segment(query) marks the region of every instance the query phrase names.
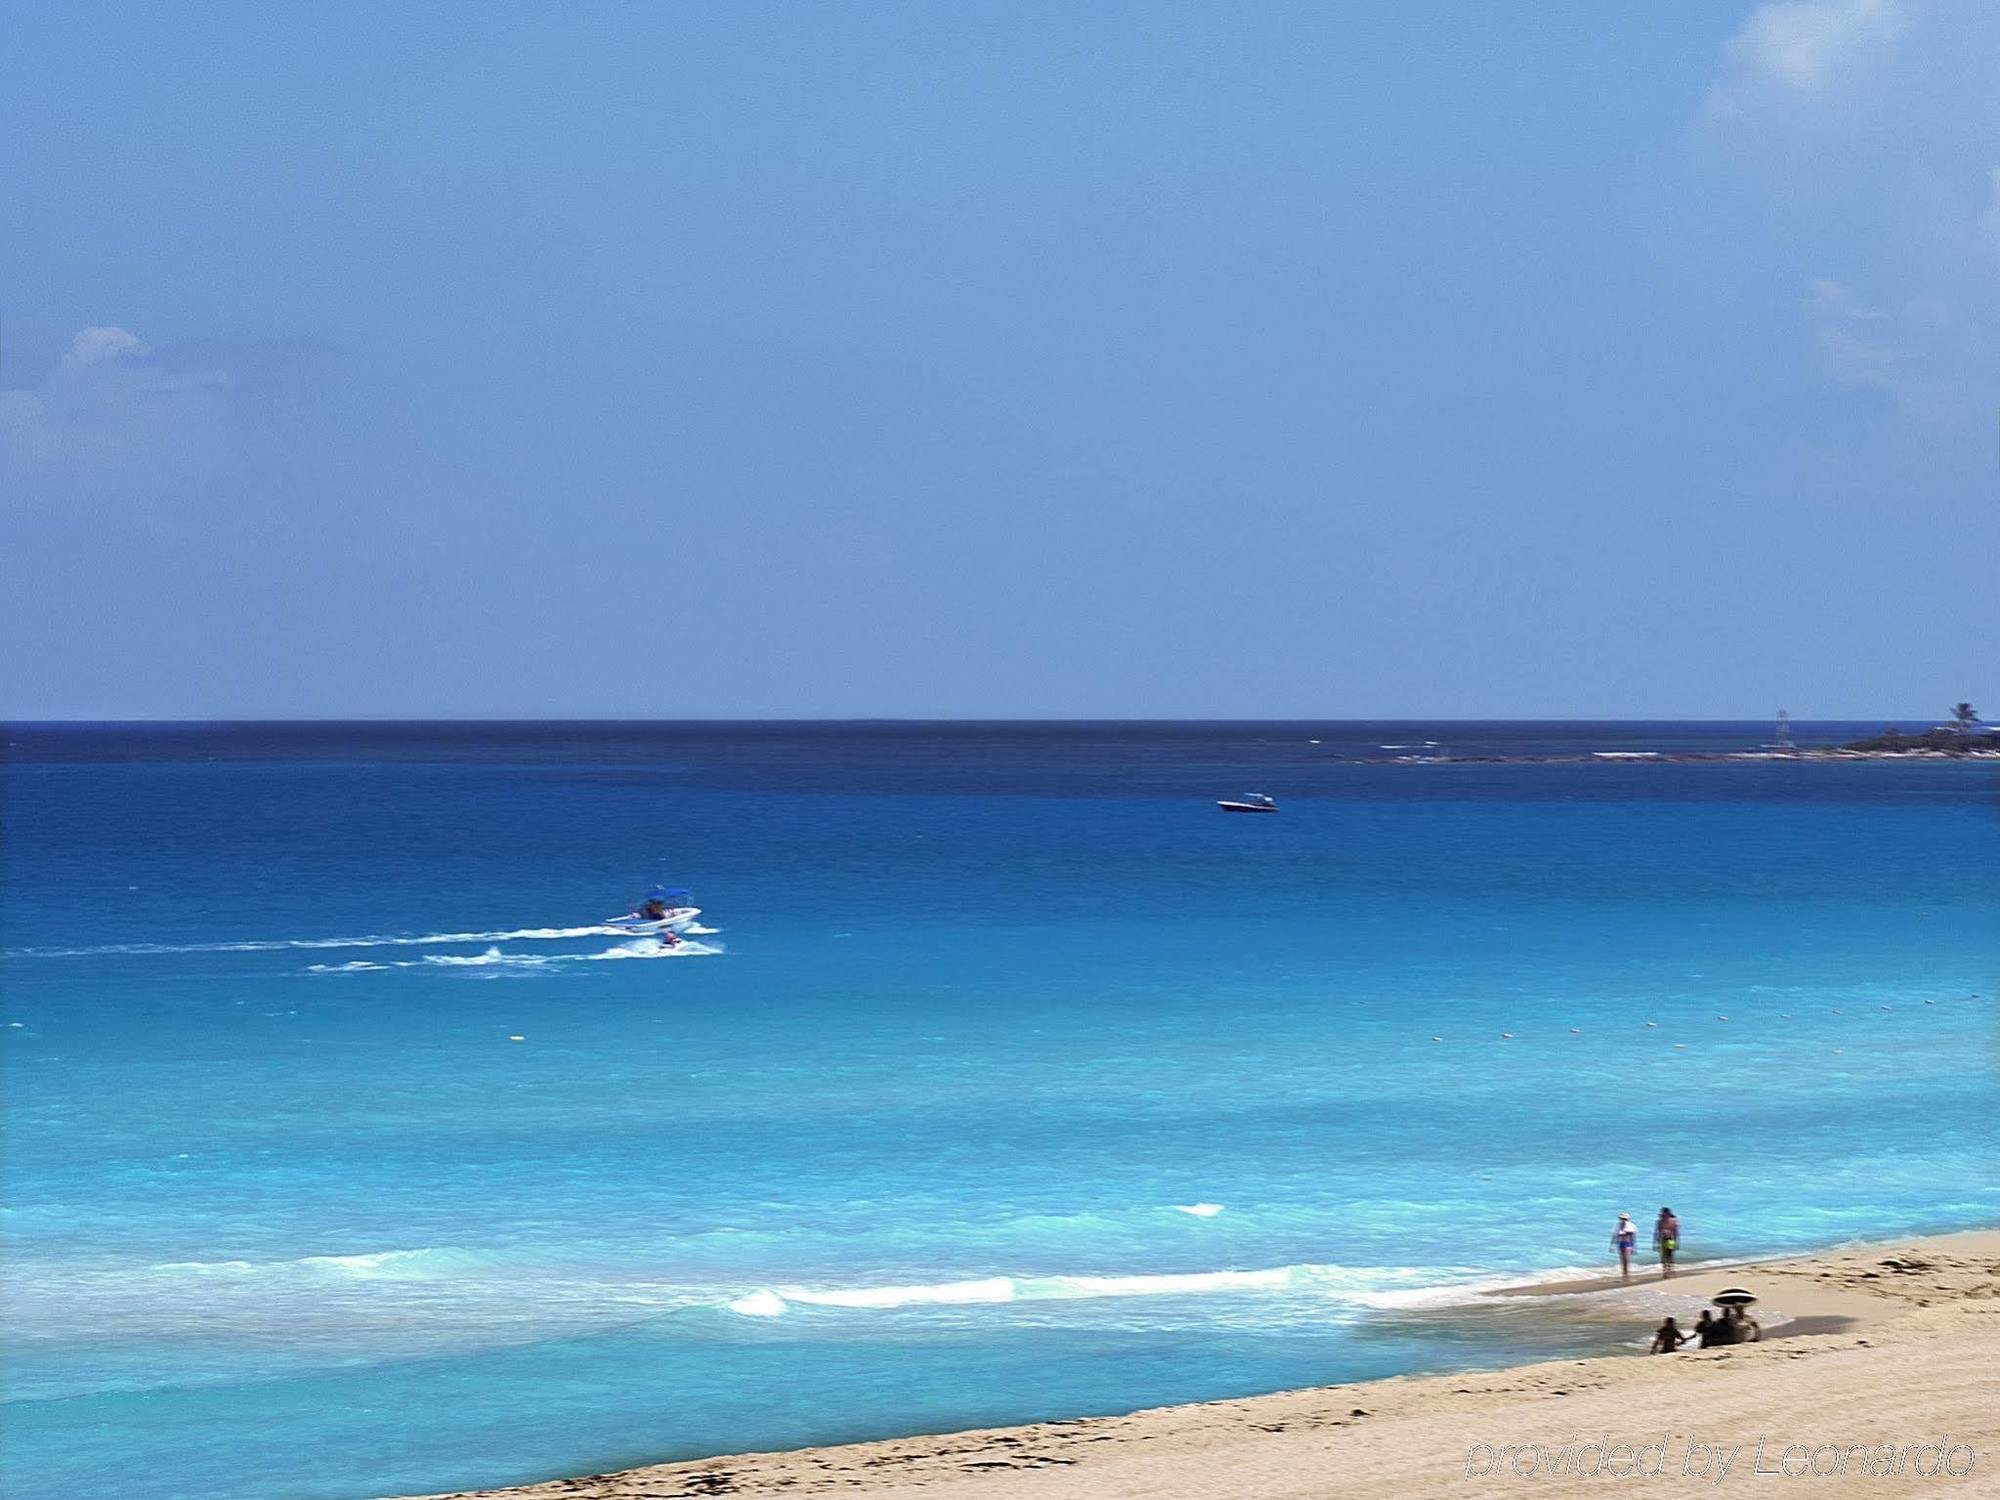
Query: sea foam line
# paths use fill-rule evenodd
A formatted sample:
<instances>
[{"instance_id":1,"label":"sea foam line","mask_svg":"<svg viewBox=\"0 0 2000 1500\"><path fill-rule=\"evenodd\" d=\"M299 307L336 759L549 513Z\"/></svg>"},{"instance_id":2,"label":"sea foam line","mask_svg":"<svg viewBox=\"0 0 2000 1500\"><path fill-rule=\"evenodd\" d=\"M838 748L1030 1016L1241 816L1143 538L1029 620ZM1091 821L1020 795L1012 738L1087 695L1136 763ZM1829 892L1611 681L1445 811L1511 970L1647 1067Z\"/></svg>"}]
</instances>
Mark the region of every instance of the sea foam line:
<instances>
[{"instance_id":1,"label":"sea foam line","mask_svg":"<svg viewBox=\"0 0 2000 1500\"><path fill-rule=\"evenodd\" d=\"M941 1283L845 1288L774 1287L757 1289L726 1302L728 1310L749 1317L778 1317L794 1306L866 1310L886 1310L914 1306L956 1306L1134 1297L1262 1293L1314 1293L1364 1306L1419 1306L1470 1301L1503 1285L1519 1285L1521 1277L1436 1284L1437 1275L1475 1274L1463 1268L1350 1267L1306 1263L1265 1269L1114 1275L999 1276Z\"/></svg>"},{"instance_id":2,"label":"sea foam line","mask_svg":"<svg viewBox=\"0 0 2000 1500\"><path fill-rule=\"evenodd\" d=\"M1439 1285L1435 1278L1475 1275L1469 1268L1349 1267L1328 1264L1302 1264L1263 1269L1121 1274L1002 1275L932 1283L835 1287L775 1286L732 1296L715 1287L646 1285L654 1292L671 1291L680 1305L720 1307L748 1316L778 1316L793 1306L864 1311L920 1306L971 1306L1029 1302L1256 1293L1318 1293L1338 1300L1362 1302L1381 1296L1442 1294L1469 1300L1490 1282ZM155 1274L208 1278L331 1277L337 1280L518 1281L524 1263L508 1254L446 1246L340 1254L323 1253L276 1261L225 1260L157 1263L145 1269ZM129 1279L132 1271L120 1267L116 1274Z\"/></svg>"},{"instance_id":3,"label":"sea foam line","mask_svg":"<svg viewBox=\"0 0 2000 1500\"><path fill-rule=\"evenodd\" d=\"M930 1283L815 1287L782 1284L731 1293L713 1285L669 1285L625 1275L584 1278L604 1295L678 1312L710 1311L771 1320L805 1308L855 1315L913 1308L965 1308L1137 1298L1277 1297L1312 1298L1353 1309L1400 1310L1476 1305L1500 1291L1531 1291L1538 1283L1566 1281L1601 1273L1602 1267L1569 1267L1505 1275L1469 1267L1354 1266L1304 1263L1267 1268L1165 1273L1002 1275ZM274 1295L308 1284L415 1281L474 1289L503 1284L518 1289L523 1265L512 1255L447 1247L313 1255L282 1261L173 1262L145 1268L155 1274L270 1285ZM1674 1294L1672 1283L1612 1290ZM78 1279L70 1266L62 1277L74 1289ZM121 1285L131 1281L130 1269L116 1271Z\"/></svg>"},{"instance_id":4,"label":"sea foam line","mask_svg":"<svg viewBox=\"0 0 2000 1500\"><path fill-rule=\"evenodd\" d=\"M1003 1275L929 1283L834 1287L777 1286L731 1295L693 1286L676 1288L681 1305L707 1305L754 1317L778 1317L795 1306L858 1311L884 1311L916 1306L975 1306L1030 1302L1274 1293L1313 1294L1365 1306L1416 1306L1475 1300L1497 1287L1522 1285L1521 1276L1495 1278L1465 1267L1354 1267L1331 1264L1303 1263L1269 1268L1164 1273ZM178 1275L239 1277L308 1274L340 1278L450 1280L518 1277L520 1267L504 1255L452 1247L435 1247L348 1254L319 1254L281 1261L170 1262L149 1267L152 1272ZM1545 1276L1574 1275L1579 1268L1572 1268Z\"/></svg>"}]
</instances>

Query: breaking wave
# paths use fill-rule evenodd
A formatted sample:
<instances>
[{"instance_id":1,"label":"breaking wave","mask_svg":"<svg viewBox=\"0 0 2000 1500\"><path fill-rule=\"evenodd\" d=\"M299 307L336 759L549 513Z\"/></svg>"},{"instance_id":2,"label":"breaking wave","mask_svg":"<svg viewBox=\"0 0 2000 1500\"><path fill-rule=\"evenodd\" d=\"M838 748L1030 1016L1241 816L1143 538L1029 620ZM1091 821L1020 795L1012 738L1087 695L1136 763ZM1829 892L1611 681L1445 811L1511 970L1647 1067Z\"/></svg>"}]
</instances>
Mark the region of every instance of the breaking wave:
<instances>
[{"instance_id":1,"label":"breaking wave","mask_svg":"<svg viewBox=\"0 0 2000 1500\"><path fill-rule=\"evenodd\" d=\"M181 1261L160 1263L147 1268L156 1274L206 1277L265 1276L307 1273L345 1277L412 1279L436 1279L482 1273L497 1273L506 1268L503 1259L490 1253L449 1247L387 1250L367 1253L310 1255L288 1260L258 1261L235 1259L215 1261Z\"/></svg>"},{"instance_id":2,"label":"breaking wave","mask_svg":"<svg viewBox=\"0 0 2000 1500\"><path fill-rule=\"evenodd\" d=\"M1002 1275L927 1283L817 1287L784 1284L729 1293L715 1287L645 1285L662 1300L688 1307L709 1306L746 1316L776 1317L795 1307L864 1311L1124 1298L1273 1294L1315 1296L1363 1307L1418 1307L1475 1301L1500 1287L1515 1287L1572 1276L1578 1268L1496 1278L1466 1268L1373 1266L1303 1263L1271 1268L1162 1273ZM308 1275L341 1279L442 1281L498 1278L516 1286L524 1265L516 1255L449 1247L306 1256L286 1261L225 1260L163 1263L148 1268L155 1274L228 1278Z\"/></svg>"},{"instance_id":3,"label":"breaking wave","mask_svg":"<svg viewBox=\"0 0 2000 1500\"><path fill-rule=\"evenodd\" d=\"M1266 1269L1118 1275L999 1276L941 1283L822 1289L787 1286L757 1289L726 1302L729 1311L748 1317L779 1317L793 1307L886 1310L915 1306L953 1306L1139 1297L1187 1297L1222 1294L1282 1294L1315 1296L1366 1307L1443 1305L1474 1300L1499 1286L1522 1284L1521 1276L1498 1280L1437 1282L1438 1276L1470 1277L1471 1272L1431 1268L1359 1267L1307 1263Z\"/></svg>"}]
</instances>

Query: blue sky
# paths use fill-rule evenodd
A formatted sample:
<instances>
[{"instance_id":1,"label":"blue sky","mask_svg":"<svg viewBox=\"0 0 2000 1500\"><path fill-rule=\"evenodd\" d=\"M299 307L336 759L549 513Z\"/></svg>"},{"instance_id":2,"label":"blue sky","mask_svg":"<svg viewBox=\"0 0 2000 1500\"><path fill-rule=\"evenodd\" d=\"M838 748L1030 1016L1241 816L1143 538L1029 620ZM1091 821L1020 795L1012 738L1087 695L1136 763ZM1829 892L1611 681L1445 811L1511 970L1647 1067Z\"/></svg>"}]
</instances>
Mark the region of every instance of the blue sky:
<instances>
[{"instance_id":1,"label":"blue sky","mask_svg":"<svg viewBox=\"0 0 2000 1500\"><path fill-rule=\"evenodd\" d=\"M2000 9L1950 0L1791 0L1770 4L1255 4L97 5L14 4L0 58L0 710L15 716L1674 716L1925 717L1994 688L1994 562L2000 551Z\"/></svg>"}]
</instances>

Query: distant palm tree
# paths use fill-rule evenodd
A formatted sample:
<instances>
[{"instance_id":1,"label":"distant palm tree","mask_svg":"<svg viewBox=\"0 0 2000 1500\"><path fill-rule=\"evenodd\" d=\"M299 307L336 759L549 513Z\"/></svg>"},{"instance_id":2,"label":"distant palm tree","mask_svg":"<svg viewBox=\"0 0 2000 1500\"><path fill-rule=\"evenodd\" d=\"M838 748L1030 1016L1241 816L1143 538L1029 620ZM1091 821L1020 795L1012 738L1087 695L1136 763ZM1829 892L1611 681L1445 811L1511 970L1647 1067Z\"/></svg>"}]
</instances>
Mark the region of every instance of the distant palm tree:
<instances>
[{"instance_id":1,"label":"distant palm tree","mask_svg":"<svg viewBox=\"0 0 2000 1500\"><path fill-rule=\"evenodd\" d=\"M1973 726L1979 722L1979 716L1971 703L1961 702L1954 705L1953 712L1954 728L1961 734L1970 733Z\"/></svg>"}]
</instances>

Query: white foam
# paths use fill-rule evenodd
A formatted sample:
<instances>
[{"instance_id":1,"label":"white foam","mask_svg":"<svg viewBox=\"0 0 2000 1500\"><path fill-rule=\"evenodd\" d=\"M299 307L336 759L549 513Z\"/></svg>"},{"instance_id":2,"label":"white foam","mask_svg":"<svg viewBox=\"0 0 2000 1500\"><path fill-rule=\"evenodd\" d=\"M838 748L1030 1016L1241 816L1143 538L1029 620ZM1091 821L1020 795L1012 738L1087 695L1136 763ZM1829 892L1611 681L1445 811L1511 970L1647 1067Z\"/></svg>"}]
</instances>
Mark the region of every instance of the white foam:
<instances>
[{"instance_id":1,"label":"white foam","mask_svg":"<svg viewBox=\"0 0 2000 1500\"><path fill-rule=\"evenodd\" d=\"M347 1255L312 1255L290 1260L264 1261L232 1260L159 1263L148 1268L153 1273L197 1277L290 1278L298 1275L418 1279L462 1269L481 1258L471 1252L449 1249L416 1248Z\"/></svg>"},{"instance_id":2,"label":"white foam","mask_svg":"<svg viewBox=\"0 0 2000 1500\"><path fill-rule=\"evenodd\" d=\"M584 926L539 928L412 935L374 935L347 937L299 938L188 944L131 943L71 948L27 948L14 951L22 956L52 957L122 955L163 955L201 953L256 952L382 947L439 946L510 941L549 941L591 936L624 936L625 929L598 924Z\"/></svg>"},{"instance_id":3,"label":"white foam","mask_svg":"<svg viewBox=\"0 0 2000 1500\"><path fill-rule=\"evenodd\" d=\"M1118 1276L1061 1276L1048 1279L1056 1296L1084 1298L1177 1295L1196 1295L1213 1292L1283 1290L1296 1285L1300 1274L1310 1268L1283 1267L1264 1270Z\"/></svg>"},{"instance_id":4,"label":"white foam","mask_svg":"<svg viewBox=\"0 0 2000 1500\"><path fill-rule=\"evenodd\" d=\"M1520 1285L1520 1277L1474 1280L1470 1268L1300 1264L1271 1267L1127 1274L1071 1273L993 1276L932 1282L872 1285L716 1287L561 1274L542 1282L563 1303L701 1309L766 1320L809 1312L840 1318L883 1316L902 1310L945 1315L1018 1305L1154 1298L1282 1300L1288 1315L1338 1316L1338 1309L1433 1307L1475 1301L1503 1285ZM324 1304L345 1295L418 1298L459 1309L475 1321L515 1315L523 1265L518 1254L430 1246L309 1255L290 1260L178 1262L145 1267L155 1276L196 1279L237 1311ZM120 1269L114 1279L121 1287L131 1282L131 1272ZM161 1305L182 1305L171 1295Z\"/></svg>"},{"instance_id":5,"label":"white foam","mask_svg":"<svg viewBox=\"0 0 2000 1500\"><path fill-rule=\"evenodd\" d=\"M479 955L427 955L417 962L423 965L442 967L483 967L501 965L537 967L556 961L553 956L506 954L495 945ZM398 964L397 967L409 967L411 964Z\"/></svg>"},{"instance_id":6,"label":"white foam","mask_svg":"<svg viewBox=\"0 0 2000 1500\"><path fill-rule=\"evenodd\" d=\"M397 1273L420 1273L439 1257L452 1254L428 1249L409 1249L341 1256L333 1255L303 1257L297 1262L299 1266L352 1275L369 1276Z\"/></svg>"},{"instance_id":7,"label":"white foam","mask_svg":"<svg viewBox=\"0 0 2000 1500\"><path fill-rule=\"evenodd\" d=\"M1016 1295L1016 1283L1010 1277L993 1277L974 1281L872 1288L817 1290L793 1287L780 1288L776 1295L786 1302L817 1306L878 1309L927 1304L934 1305L987 1304L1013 1301Z\"/></svg>"},{"instance_id":8,"label":"white foam","mask_svg":"<svg viewBox=\"0 0 2000 1500\"><path fill-rule=\"evenodd\" d=\"M671 946L656 938L640 938L595 953L545 954L510 953L494 945L478 955L425 955L417 959L380 962L356 960L341 964L310 965L308 971L322 974L372 972L418 968L540 970L576 962L699 957L724 953L722 945L711 945L684 939Z\"/></svg>"},{"instance_id":9,"label":"white foam","mask_svg":"<svg viewBox=\"0 0 2000 1500\"><path fill-rule=\"evenodd\" d=\"M655 938L643 938L596 954L563 956L557 958L575 957L591 961L699 956L723 952L719 945L708 945L684 939L678 943L670 946Z\"/></svg>"},{"instance_id":10,"label":"white foam","mask_svg":"<svg viewBox=\"0 0 2000 1500\"><path fill-rule=\"evenodd\" d=\"M746 1316L777 1317L791 1305L879 1311L914 1306L954 1306L1161 1296L1200 1296L1222 1294L1294 1293L1368 1306L1428 1305L1419 1298L1436 1297L1440 1303L1472 1299L1478 1289L1515 1284L1517 1277L1473 1285L1426 1285L1397 1289L1392 1283L1441 1274L1432 1269L1391 1267L1354 1268L1331 1265L1304 1264L1259 1269L1117 1275L1063 1274L1040 1276L1001 1276L954 1282L851 1288L808 1288L793 1286L759 1289L724 1305ZM1410 1296L1407 1304L1383 1299Z\"/></svg>"},{"instance_id":11,"label":"white foam","mask_svg":"<svg viewBox=\"0 0 2000 1500\"><path fill-rule=\"evenodd\" d=\"M1184 1205L1174 1205L1176 1211L1196 1217L1212 1217L1225 1211L1223 1205L1204 1202Z\"/></svg>"}]
</instances>

